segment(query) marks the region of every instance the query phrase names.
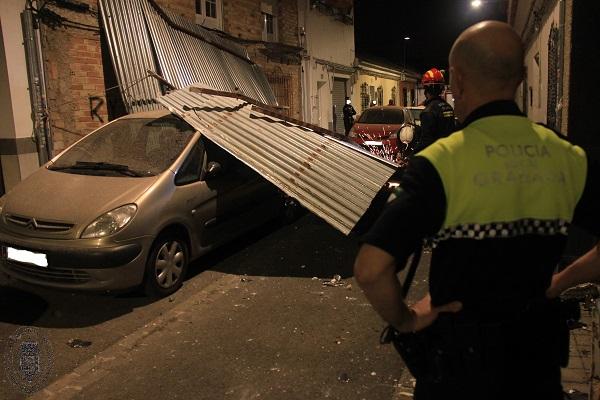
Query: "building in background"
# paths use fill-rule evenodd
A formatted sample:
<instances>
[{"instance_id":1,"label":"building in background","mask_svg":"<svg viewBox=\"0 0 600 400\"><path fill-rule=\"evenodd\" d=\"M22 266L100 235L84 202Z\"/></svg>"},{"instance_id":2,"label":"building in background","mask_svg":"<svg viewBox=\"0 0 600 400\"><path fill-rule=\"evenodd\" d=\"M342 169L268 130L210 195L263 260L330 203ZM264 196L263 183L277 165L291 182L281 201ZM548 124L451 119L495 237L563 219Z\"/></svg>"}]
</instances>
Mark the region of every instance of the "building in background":
<instances>
[{"instance_id":1,"label":"building in background","mask_svg":"<svg viewBox=\"0 0 600 400\"><path fill-rule=\"evenodd\" d=\"M42 163L94 129L126 112L119 88L115 87L117 81L105 35L101 27L97 0L75 0L56 2L13 0L1 0L0 5L0 26L2 40L0 44L0 79L9 84L0 86L0 119L7 122L0 132L0 159L2 167L2 192L9 189L36 169ZM302 50L299 46L298 5L296 0L255 0L242 2L234 0L155 0L156 5L212 30L218 34L245 46L252 60L262 67L283 112L294 118L301 118L301 96L300 67ZM144 81L133 81L128 85L143 85ZM123 46L127 47L127 38L123 37ZM24 12L28 3L29 12Z\"/></svg>"},{"instance_id":2,"label":"building in background","mask_svg":"<svg viewBox=\"0 0 600 400\"><path fill-rule=\"evenodd\" d=\"M509 22L522 37L526 50L525 60L526 77L519 91L517 100L522 109L531 119L541 122L568 135L571 140L597 155L600 151L600 128L596 121L597 111L600 105L594 89L597 85L594 76L600 69L600 53L595 42L600 30L596 21L588 16L600 14L600 2L595 1L553 0L510 0L509 5Z\"/></svg>"},{"instance_id":3,"label":"building in background","mask_svg":"<svg viewBox=\"0 0 600 400\"><path fill-rule=\"evenodd\" d=\"M418 86L419 76L416 72L404 69L398 66L395 66L380 60L376 60L371 58L362 57L356 59L356 65L357 69L355 75L353 89L353 94L351 98L357 112L362 112L372 104L383 105L414 106L418 104Z\"/></svg>"},{"instance_id":4,"label":"building in background","mask_svg":"<svg viewBox=\"0 0 600 400\"><path fill-rule=\"evenodd\" d=\"M298 0L298 27L300 39L300 46L305 50L302 62L302 98L303 120L340 133L344 133L343 117L342 110L346 96L351 97L353 84L355 51L354 40L353 9L352 0Z\"/></svg>"}]
</instances>

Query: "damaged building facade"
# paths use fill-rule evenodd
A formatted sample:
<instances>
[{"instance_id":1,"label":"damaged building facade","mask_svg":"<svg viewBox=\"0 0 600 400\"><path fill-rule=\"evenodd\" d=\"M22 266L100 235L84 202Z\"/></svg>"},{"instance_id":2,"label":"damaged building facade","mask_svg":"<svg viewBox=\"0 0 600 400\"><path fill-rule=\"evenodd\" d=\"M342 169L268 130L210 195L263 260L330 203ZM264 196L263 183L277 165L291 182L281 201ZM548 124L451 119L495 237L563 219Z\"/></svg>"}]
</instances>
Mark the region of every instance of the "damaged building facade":
<instances>
[{"instance_id":1,"label":"damaged building facade","mask_svg":"<svg viewBox=\"0 0 600 400\"><path fill-rule=\"evenodd\" d=\"M112 119L129 111L123 103L121 90L125 85L134 87L147 84L148 79L121 80L115 70L108 41L102 26L102 17L99 2L94 0L60 0L41 2L18 0L7 0L0 3L0 16L2 35L0 54L0 78L9 85L2 85L2 101L0 114L9 124L0 133L0 148L2 168L2 192L8 190L47 160L89 132ZM282 113L292 117L301 117L301 98L300 67L302 50L298 45L298 6L295 0L245 2L214 0L159 0L151 4L174 15L208 28L207 32L244 48L247 57L259 66L273 91ZM135 34L133 30L130 37L122 35L118 39L125 48ZM138 3L134 2L114 3L123 6ZM28 23L21 18L25 15L30 19Z\"/></svg>"},{"instance_id":2,"label":"damaged building facade","mask_svg":"<svg viewBox=\"0 0 600 400\"><path fill-rule=\"evenodd\" d=\"M268 103L274 100L283 114L339 133L343 132L342 109L347 95L358 105L362 86L369 79L380 80L390 69L371 63L367 66L355 57L353 0L132 0L127 2L88 0L2 0L0 4L0 24L2 43L0 50L0 78L8 84L1 87L0 117L8 123L0 133L1 193L7 191L49 159L94 129L123 114L141 109L151 96L163 94L169 82L177 86L192 83L193 77L182 70L169 72L165 65L194 64L178 51L168 55L169 48L186 52L187 45L180 43L173 48L172 37L183 36L225 48L227 55L220 60L231 73L225 86L216 85L218 90L238 91L253 97L251 86L268 86L275 99L260 99ZM402 74L395 72L385 75L392 80L386 97L395 98L402 105ZM123 14L132 21L112 24L113 18L102 11L102 3L114 5L113 13ZM140 5L153 10L154 23L140 17ZM247 73L260 75L260 83L245 84ZM160 73L167 81L161 82L145 73L147 68ZM405 95L408 104L412 100L410 86ZM105 26L112 26L113 38L108 34ZM153 32L153 23L164 31ZM164 29L175 30L180 33L165 33ZM161 68L149 68L154 63Z\"/></svg>"}]
</instances>

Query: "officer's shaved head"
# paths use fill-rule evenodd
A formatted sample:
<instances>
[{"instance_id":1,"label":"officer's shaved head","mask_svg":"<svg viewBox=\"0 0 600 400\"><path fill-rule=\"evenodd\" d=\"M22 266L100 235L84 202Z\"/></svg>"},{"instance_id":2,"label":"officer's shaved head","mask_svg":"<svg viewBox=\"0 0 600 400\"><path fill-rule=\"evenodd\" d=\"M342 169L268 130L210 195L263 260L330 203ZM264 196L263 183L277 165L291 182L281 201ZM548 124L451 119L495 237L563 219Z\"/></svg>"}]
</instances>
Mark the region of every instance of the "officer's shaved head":
<instances>
[{"instance_id":1,"label":"officer's shaved head","mask_svg":"<svg viewBox=\"0 0 600 400\"><path fill-rule=\"evenodd\" d=\"M524 68L524 51L522 42L518 34L508 24L497 21L484 21L470 27L459 36L452 47L449 58L451 73L451 84L453 93L457 94L456 99L464 95L466 103L488 101L504 99L513 99L517 88L523 78ZM464 104L467 112L471 110L470 104ZM452 74L456 78L452 84Z\"/></svg>"},{"instance_id":2,"label":"officer's shaved head","mask_svg":"<svg viewBox=\"0 0 600 400\"><path fill-rule=\"evenodd\" d=\"M455 42L450 53L451 63L461 68L469 75L469 79L479 81L480 87L512 85L517 86L523 78L524 64L524 52L521 40L517 33L506 23L495 21L484 21L473 26L464 31Z\"/></svg>"}]
</instances>

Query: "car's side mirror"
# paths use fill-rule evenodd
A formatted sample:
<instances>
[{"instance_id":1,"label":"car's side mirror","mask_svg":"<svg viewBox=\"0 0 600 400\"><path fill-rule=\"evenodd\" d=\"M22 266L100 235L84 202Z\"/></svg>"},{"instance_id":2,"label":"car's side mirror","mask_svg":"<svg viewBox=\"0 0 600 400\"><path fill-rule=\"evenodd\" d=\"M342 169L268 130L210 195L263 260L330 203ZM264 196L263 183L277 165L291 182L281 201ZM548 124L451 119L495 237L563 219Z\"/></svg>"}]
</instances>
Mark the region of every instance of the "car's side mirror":
<instances>
[{"instance_id":1,"label":"car's side mirror","mask_svg":"<svg viewBox=\"0 0 600 400\"><path fill-rule=\"evenodd\" d=\"M222 168L221 164L215 161L212 161L208 163L206 174L206 179L211 179L216 177L221 174Z\"/></svg>"},{"instance_id":2,"label":"car's side mirror","mask_svg":"<svg viewBox=\"0 0 600 400\"><path fill-rule=\"evenodd\" d=\"M398 140L403 143L407 144L411 142L413 140L415 133L415 126L411 124L403 124L399 130L398 131Z\"/></svg>"}]
</instances>

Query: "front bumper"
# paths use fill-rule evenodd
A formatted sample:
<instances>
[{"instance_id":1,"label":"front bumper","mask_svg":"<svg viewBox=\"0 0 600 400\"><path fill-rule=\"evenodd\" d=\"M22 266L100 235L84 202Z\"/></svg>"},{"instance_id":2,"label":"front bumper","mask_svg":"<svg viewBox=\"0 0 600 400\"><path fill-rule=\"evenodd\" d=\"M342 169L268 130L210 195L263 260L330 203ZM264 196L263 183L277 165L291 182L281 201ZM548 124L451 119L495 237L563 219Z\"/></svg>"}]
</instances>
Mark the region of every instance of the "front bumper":
<instances>
[{"instance_id":1,"label":"front bumper","mask_svg":"<svg viewBox=\"0 0 600 400\"><path fill-rule=\"evenodd\" d=\"M37 285L65 289L100 290L116 290L129 288L138 285L142 282L148 250L152 242L151 237L143 237L127 243L103 243L97 240L64 240L31 238L0 232L0 270L13 278ZM27 263L7 259L6 246L47 255L48 267L42 267Z\"/></svg>"}]
</instances>

